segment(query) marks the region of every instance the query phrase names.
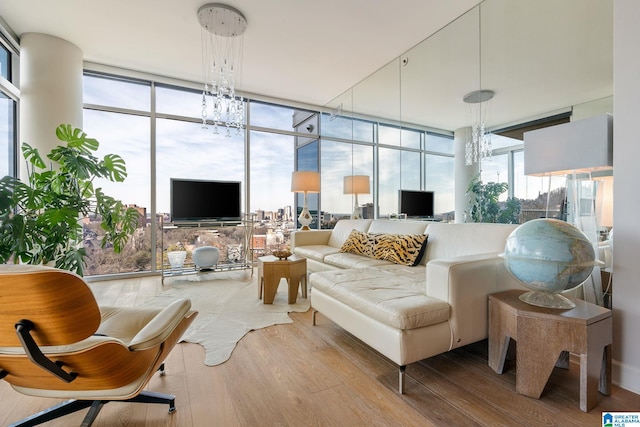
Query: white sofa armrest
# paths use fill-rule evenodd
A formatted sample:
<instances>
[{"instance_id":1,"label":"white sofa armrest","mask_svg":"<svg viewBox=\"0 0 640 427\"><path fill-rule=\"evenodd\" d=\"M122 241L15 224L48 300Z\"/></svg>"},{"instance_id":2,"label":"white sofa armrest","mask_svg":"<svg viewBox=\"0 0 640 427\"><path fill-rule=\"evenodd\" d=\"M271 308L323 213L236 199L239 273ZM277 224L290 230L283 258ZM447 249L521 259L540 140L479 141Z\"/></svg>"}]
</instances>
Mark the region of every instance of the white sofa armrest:
<instances>
[{"instance_id":1,"label":"white sofa armrest","mask_svg":"<svg viewBox=\"0 0 640 427\"><path fill-rule=\"evenodd\" d=\"M447 259L436 259L427 263L426 270L426 292L428 296L434 297L448 302L451 307L450 321L452 336L451 348L455 348L487 338L488 322L488 295L505 289L523 288L507 271L503 259L495 253L464 256Z\"/></svg>"},{"instance_id":2,"label":"white sofa armrest","mask_svg":"<svg viewBox=\"0 0 640 427\"><path fill-rule=\"evenodd\" d=\"M331 236L332 230L330 229L321 229L323 230L318 230L296 231L291 233L290 244L290 248L292 253L296 247L300 246L317 245L328 245L329 240Z\"/></svg>"}]
</instances>

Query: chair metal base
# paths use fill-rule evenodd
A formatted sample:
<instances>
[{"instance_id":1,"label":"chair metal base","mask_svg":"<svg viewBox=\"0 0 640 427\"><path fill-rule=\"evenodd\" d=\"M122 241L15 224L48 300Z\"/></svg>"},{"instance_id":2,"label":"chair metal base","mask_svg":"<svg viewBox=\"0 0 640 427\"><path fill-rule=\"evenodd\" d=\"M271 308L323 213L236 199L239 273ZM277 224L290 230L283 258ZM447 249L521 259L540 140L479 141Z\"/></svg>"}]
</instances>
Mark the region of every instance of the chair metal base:
<instances>
[{"instance_id":1,"label":"chair metal base","mask_svg":"<svg viewBox=\"0 0 640 427\"><path fill-rule=\"evenodd\" d=\"M90 427L95 420L104 404L112 402L112 400L68 400L15 423L10 425L10 427L22 427L35 426L78 411L88 407L90 408L80 427ZM175 412L175 396L168 394L149 391L143 391L138 395L130 399L124 400L113 400L115 402L133 402L144 403L169 404L169 413Z\"/></svg>"}]
</instances>

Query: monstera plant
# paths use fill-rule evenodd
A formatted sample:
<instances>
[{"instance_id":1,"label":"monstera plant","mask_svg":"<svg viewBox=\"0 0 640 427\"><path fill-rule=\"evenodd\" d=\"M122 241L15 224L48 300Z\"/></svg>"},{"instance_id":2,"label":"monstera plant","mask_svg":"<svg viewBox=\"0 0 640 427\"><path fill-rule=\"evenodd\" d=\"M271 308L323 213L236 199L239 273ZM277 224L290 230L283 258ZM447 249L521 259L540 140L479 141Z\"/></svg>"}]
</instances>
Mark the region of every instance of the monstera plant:
<instances>
[{"instance_id":1,"label":"monstera plant","mask_svg":"<svg viewBox=\"0 0 640 427\"><path fill-rule=\"evenodd\" d=\"M83 229L81 220L85 218L95 218L100 220L104 235L101 243L102 247L112 246L115 252L121 252L130 235L137 229L139 214L135 209L125 207L122 202L105 194L100 187L94 187L95 180L100 178L115 182L123 182L127 175L125 162L119 155L107 154L102 159L94 155L99 146L99 141L89 137L80 129L67 124L56 128L56 137L64 143L55 148L43 159L37 149L26 143L22 143L21 150L27 166L28 184L10 176L0 178L0 263L8 262L34 264L46 264L83 274L84 261L87 254L83 246Z\"/></svg>"},{"instance_id":2,"label":"monstera plant","mask_svg":"<svg viewBox=\"0 0 640 427\"><path fill-rule=\"evenodd\" d=\"M468 201L467 221L474 222L503 223L517 224L521 207L519 199L515 198L509 198L503 203L499 202L499 196L508 190L508 184L495 182L483 183L479 174L474 177L470 183L466 193Z\"/></svg>"}]
</instances>

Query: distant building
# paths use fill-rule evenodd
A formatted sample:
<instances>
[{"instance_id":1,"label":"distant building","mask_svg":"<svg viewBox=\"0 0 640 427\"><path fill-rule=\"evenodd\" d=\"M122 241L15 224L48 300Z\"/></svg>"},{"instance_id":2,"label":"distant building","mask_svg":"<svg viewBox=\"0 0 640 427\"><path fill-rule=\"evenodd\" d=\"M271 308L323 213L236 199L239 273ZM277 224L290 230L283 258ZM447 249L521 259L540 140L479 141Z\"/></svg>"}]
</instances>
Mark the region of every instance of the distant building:
<instances>
[{"instance_id":1,"label":"distant building","mask_svg":"<svg viewBox=\"0 0 640 427\"><path fill-rule=\"evenodd\" d=\"M267 243L267 237L264 233L260 235L253 235L252 240L252 247L256 255L261 256L265 254L266 253Z\"/></svg>"}]
</instances>

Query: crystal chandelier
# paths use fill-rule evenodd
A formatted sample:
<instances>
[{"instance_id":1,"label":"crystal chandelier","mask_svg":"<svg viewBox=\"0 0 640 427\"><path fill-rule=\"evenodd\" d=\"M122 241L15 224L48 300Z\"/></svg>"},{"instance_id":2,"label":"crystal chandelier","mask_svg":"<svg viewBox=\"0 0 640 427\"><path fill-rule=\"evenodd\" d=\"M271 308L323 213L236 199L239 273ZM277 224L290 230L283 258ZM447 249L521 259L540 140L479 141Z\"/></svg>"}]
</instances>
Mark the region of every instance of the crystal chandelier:
<instances>
[{"instance_id":1,"label":"crystal chandelier","mask_svg":"<svg viewBox=\"0 0 640 427\"><path fill-rule=\"evenodd\" d=\"M491 133L486 128L486 121L490 107L490 100L494 97L494 92L490 90L479 90L467 94L463 97L463 101L468 104L468 121L471 125L471 131L465 145L465 163L468 167L484 159L489 159L492 155Z\"/></svg>"},{"instance_id":2,"label":"crystal chandelier","mask_svg":"<svg viewBox=\"0 0 640 427\"><path fill-rule=\"evenodd\" d=\"M240 135L245 124L244 119L245 114L243 98L236 93L236 87L242 71L243 35L246 29L247 22L243 14L235 8L220 3L210 3L199 8L197 15L201 27L204 88L202 95L202 120L203 128L208 128L208 119L213 123L213 134L219 134L219 126L226 126L226 136L231 136L231 129L236 128L236 134Z\"/></svg>"}]
</instances>

